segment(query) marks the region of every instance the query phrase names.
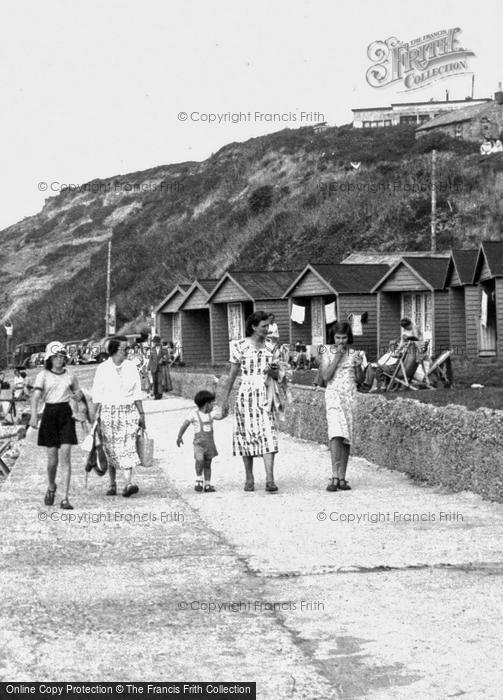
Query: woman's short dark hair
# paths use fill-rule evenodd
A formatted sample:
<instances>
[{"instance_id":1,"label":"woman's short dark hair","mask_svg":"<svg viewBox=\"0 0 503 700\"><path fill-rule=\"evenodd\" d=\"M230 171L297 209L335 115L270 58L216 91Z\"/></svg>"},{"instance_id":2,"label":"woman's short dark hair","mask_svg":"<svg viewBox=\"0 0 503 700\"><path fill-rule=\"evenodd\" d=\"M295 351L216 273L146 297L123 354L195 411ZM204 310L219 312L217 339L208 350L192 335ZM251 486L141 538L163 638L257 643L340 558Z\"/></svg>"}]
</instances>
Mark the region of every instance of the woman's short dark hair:
<instances>
[{"instance_id":1,"label":"woman's short dark hair","mask_svg":"<svg viewBox=\"0 0 503 700\"><path fill-rule=\"evenodd\" d=\"M108 354L110 357L116 354L120 347L121 342L127 341L127 338L124 336L115 336L108 341L108 345L107 350Z\"/></svg>"},{"instance_id":2,"label":"woman's short dark hair","mask_svg":"<svg viewBox=\"0 0 503 700\"><path fill-rule=\"evenodd\" d=\"M49 371L52 370L53 364L53 357L55 356L52 356L45 360L44 364L44 368ZM64 366L66 366L68 358L67 357L63 355L64 359Z\"/></svg>"},{"instance_id":3,"label":"woman's short dark hair","mask_svg":"<svg viewBox=\"0 0 503 700\"><path fill-rule=\"evenodd\" d=\"M335 335L347 335L348 339L347 344L350 345L354 343L352 328L350 322L338 322L340 321L334 323L330 330L329 338L330 342L334 342Z\"/></svg>"},{"instance_id":4,"label":"woman's short dark hair","mask_svg":"<svg viewBox=\"0 0 503 700\"><path fill-rule=\"evenodd\" d=\"M403 317L400 322L400 326L404 328L408 328L408 327L412 326L412 321L411 319L407 317Z\"/></svg>"},{"instance_id":5,"label":"woman's short dark hair","mask_svg":"<svg viewBox=\"0 0 503 700\"><path fill-rule=\"evenodd\" d=\"M205 390L201 390L194 396L194 401L198 408L202 408L208 403L215 400L215 394L209 391Z\"/></svg>"},{"instance_id":6,"label":"woman's short dark hair","mask_svg":"<svg viewBox=\"0 0 503 700\"><path fill-rule=\"evenodd\" d=\"M258 326L261 322L269 319L269 315L264 311L255 311L246 319L245 330L245 336L248 337L253 334L253 326Z\"/></svg>"}]
</instances>

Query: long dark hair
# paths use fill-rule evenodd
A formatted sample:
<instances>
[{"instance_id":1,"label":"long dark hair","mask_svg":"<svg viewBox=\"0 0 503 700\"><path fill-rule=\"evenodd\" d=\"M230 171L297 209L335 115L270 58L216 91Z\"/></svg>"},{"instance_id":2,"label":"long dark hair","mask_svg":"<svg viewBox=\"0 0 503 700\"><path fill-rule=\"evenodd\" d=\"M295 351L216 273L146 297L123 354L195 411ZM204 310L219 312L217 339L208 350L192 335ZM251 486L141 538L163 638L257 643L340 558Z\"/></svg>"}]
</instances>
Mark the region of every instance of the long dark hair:
<instances>
[{"instance_id":1,"label":"long dark hair","mask_svg":"<svg viewBox=\"0 0 503 700\"><path fill-rule=\"evenodd\" d=\"M255 311L246 319L245 330L245 336L250 337L253 333L253 326L258 326L263 320L268 320L269 316L270 315L263 311Z\"/></svg>"},{"instance_id":2,"label":"long dark hair","mask_svg":"<svg viewBox=\"0 0 503 700\"><path fill-rule=\"evenodd\" d=\"M329 340L332 344L334 342L334 338L336 334L347 335L348 339L347 344L352 345L354 341L353 336L352 328L350 322L338 322L340 321L334 323L330 329L329 336Z\"/></svg>"}]
</instances>

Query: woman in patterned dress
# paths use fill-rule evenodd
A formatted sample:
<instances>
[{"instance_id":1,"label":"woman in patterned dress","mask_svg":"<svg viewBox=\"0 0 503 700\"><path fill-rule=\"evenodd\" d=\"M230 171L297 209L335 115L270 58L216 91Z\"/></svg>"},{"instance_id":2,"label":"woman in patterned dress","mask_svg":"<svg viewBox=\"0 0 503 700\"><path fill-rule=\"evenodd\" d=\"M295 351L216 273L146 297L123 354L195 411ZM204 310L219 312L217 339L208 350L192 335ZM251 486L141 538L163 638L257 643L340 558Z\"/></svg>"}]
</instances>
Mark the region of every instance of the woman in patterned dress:
<instances>
[{"instance_id":1,"label":"woman in patterned dress","mask_svg":"<svg viewBox=\"0 0 503 700\"><path fill-rule=\"evenodd\" d=\"M222 411L225 416L229 409L229 395L241 367L242 377L234 409L233 454L242 456L246 474L245 491L254 491L253 458L259 456L263 457L266 474L266 491L272 493L278 491L273 474L275 454L278 450L278 440L276 420L268 408L266 381L268 376L278 380L278 371L273 344L266 339L269 328L269 315L262 311L256 311L246 320L246 337L234 343L231 350L231 368L222 405Z\"/></svg>"},{"instance_id":2,"label":"woman in patterned dress","mask_svg":"<svg viewBox=\"0 0 503 700\"><path fill-rule=\"evenodd\" d=\"M95 405L96 418L99 419L103 441L103 445L109 461L108 466L110 485L107 496L115 496L117 492L116 473L118 469L123 471L125 483L122 493L123 497L129 497L139 491L139 487L131 482L133 470L140 464L136 449L136 436L138 427L145 429L145 421L143 408L140 375L134 363L126 360L127 339L121 335L109 340L108 347L109 358L97 367L93 385L93 401Z\"/></svg>"},{"instance_id":3,"label":"woman in patterned dress","mask_svg":"<svg viewBox=\"0 0 503 700\"><path fill-rule=\"evenodd\" d=\"M363 381L362 358L361 354L348 347L353 341L351 326L346 322L337 322L333 328L333 345L321 348L320 372L326 384L325 397L329 442L332 466L332 475L329 480L327 491L347 490L351 488L346 480L346 472L354 430L354 417L356 406L357 384Z\"/></svg>"}]
</instances>

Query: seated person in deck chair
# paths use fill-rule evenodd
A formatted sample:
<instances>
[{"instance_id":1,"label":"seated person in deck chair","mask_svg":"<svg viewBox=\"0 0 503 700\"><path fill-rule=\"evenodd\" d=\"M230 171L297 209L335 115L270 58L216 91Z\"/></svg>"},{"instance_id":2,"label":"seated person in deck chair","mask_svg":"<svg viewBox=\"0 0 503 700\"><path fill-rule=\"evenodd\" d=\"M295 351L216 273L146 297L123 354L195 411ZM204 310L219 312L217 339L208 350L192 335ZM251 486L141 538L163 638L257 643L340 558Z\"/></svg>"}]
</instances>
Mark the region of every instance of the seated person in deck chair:
<instances>
[{"instance_id":1,"label":"seated person in deck chair","mask_svg":"<svg viewBox=\"0 0 503 700\"><path fill-rule=\"evenodd\" d=\"M383 368L386 368L386 374L392 373L398 362L400 356L406 348L409 341L415 341L419 340L419 333L416 325L412 322L410 318L405 317L401 319L400 324L402 330L400 342L394 341L390 342L390 350L381 357L376 363L372 363L368 365L365 375L364 385L371 391L375 391L384 381L384 376Z\"/></svg>"}]
</instances>

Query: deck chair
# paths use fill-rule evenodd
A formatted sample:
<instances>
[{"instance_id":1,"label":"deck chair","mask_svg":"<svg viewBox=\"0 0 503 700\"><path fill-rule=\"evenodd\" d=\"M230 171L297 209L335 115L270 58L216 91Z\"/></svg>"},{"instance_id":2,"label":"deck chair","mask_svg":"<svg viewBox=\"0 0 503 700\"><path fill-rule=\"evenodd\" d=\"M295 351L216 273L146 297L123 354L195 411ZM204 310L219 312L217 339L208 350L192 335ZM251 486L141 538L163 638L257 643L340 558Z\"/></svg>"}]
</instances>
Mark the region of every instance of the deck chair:
<instances>
[{"instance_id":1,"label":"deck chair","mask_svg":"<svg viewBox=\"0 0 503 700\"><path fill-rule=\"evenodd\" d=\"M431 383L431 378L434 377L440 380L446 389L452 385L452 367L451 360L452 350L449 349L441 353L438 357L434 359L426 374L426 382Z\"/></svg>"},{"instance_id":2,"label":"deck chair","mask_svg":"<svg viewBox=\"0 0 503 700\"><path fill-rule=\"evenodd\" d=\"M12 445L11 441L8 439L0 445L0 473L5 477L9 476L10 470L8 466L3 459L4 453L8 451Z\"/></svg>"},{"instance_id":3,"label":"deck chair","mask_svg":"<svg viewBox=\"0 0 503 700\"><path fill-rule=\"evenodd\" d=\"M418 350L415 341L408 341L398 357L398 361L395 366L388 367L384 366L382 369L383 376L390 378L385 391L397 390L402 386L415 390L418 389L411 383L413 377L417 370L419 364L418 355Z\"/></svg>"},{"instance_id":4,"label":"deck chair","mask_svg":"<svg viewBox=\"0 0 503 700\"><path fill-rule=\"evenodd\" d=\"M2 403L3 411L3 423L8 424L15 425L17 421L17 413L16 404L18 400L13 397L11 392L9 397L5 396L0 398L0 402Z\"/></svg>"}]
</instances>

